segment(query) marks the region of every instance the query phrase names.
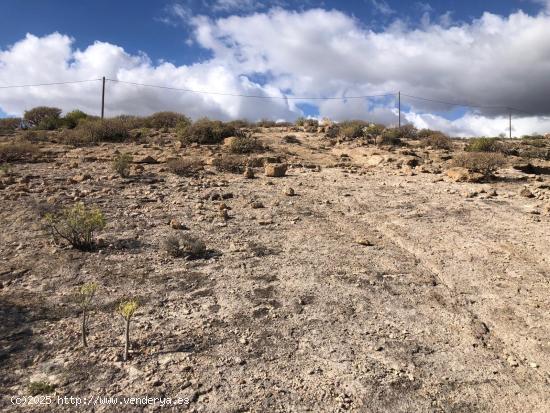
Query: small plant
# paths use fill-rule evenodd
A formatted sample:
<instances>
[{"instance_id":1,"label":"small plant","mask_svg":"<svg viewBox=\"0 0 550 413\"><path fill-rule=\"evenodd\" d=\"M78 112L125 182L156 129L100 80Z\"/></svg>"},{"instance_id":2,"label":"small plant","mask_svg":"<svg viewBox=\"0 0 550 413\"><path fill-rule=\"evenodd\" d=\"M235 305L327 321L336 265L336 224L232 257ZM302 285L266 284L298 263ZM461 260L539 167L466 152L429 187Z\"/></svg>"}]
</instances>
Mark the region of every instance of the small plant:
<instances>
[{"instance_id":1,"label":"small plant","mask_svg":"<svg viewBox=\"0 0 550 413\"><path fill-rule=\"evenodd\" d=\"M118 307L117 311L123 318L125 322L125 342L123 358L124 361L127 361L130 344L130 322L135 312L139 306L138 300L134 299L129 300L121 302Z\"/></svg>"},{"instance_id":2,"label":"small plant","mask_svg":"<svg viewBox=\"0 0 550 413\"><path fill-rule=\"evenodd\" d=\"M476 138L470 139L464 150L467 152L502 152L504 148L503 147L502 143L499 142L497 138L487 138L484 137L480 138Z\"/></svg>"},{"instance_id":3,"label":"small plant","mask_svg":"<svg viewBox=\"0 0 550 413\"><path fill-rule=\"evenodd\" d=\"M339 134L345 138L354 139L360 138L365 136L366 129L369 125L368 123L360 120L352 120L348 121L344 121L339 124Z\"/></svg>"},{"instance_id":4,"label":"small plant","mask_svg":"<svg viewBox=\"0 0 550 413\"><path fill-rule=\"evenodd\" d=\"M400 138L401 134L399 128L388 128L383 131L381 135L376 138L376 143L380 145L401 145L401 140Z\"/></svg>"},{"instance_id":5,"label":"small plant","mask_svg":"<svg viewBox=\"0 0 550 413\"><path fill-rule=\"evenodd\" d=\"M99 209L90 209L85 207L83 203L78 203L73 206L65 209L61 212L56 214L49 213L44 216L44 220L47 228L56 241L60 238L65 240L76 249L85 250L90 250L93 245L93 237L95 232L104 228L106 224L105 218Z\"/></svg>"},{"instance_id":6,"label":"small plant","mask_svg":"<svg viewBox=\"0 0 550 413\"><path fill-rule=\"evenodd\" d=\"M35 396L53 393L55 389L56 386L49 383L50 382L42 381L37 381L35 382L31 381L27 386L28 391L31 396Z\"/></svg>"},{"instance_id":7,"label":"small plant","mask_svg":"<svg viewBox=\"0 0 550 413\"><path fill-rule=\"evenodd\" d=\"M503 154L497 153L473 152L469 153L464 151L464 153L460 153L455 156L452 161L452 165L456 167L462 167L474 172L480 173L486 177L490 176L500 167L506 163L506 159Z\"/></svg>"},{"instance_id":8,"label":"small plant","mask_svg":"<svg viewBox=\"0 0 550 413\"><path fill-rule=\"evenodd\" d=\"M214 158L212 164L218 172L225 172L237 174L242 174L247 166L248 161L246 157L237 155L230 155L222 154L224 155Z\"/></svg>"},{"instance_id":9,"label":"small plant","mask_svg":"<svg viewBox=\"0 0 550 413\"><path fill-rule=\"evenodd\" d=\"M256 138L255 138L251 134L243 136L236 136L232 138L229 144L229 149L231 153L240 154L244 154L253 152L261 148L261 144L259 144Z\"/></svg>"},{"instance_id":10,"label":"small plant","mask_svg":"<svg viewBox=\"0 0 550 413\"><path fill-rule=\"evenodd\" d=\"M14 141L0 144L0 162L8 162L29 160L35 157L38 153L38 149L33 145L29 142L24 140L16 140Z\"/></svg>"},{"instance_id":11,"label":"small plant","mask_svg":"<svg viewBox=\"0 0 550 413\"><path fill-rule=\"evenodd\" d=\"M113 167L114 171L118 173L122 177L128 177L130 170L130 165L133 159L132 155L128 153L120 153L115 156L113 163Z\"/></svg>"},{"instance_id":12,"label":"small plant","mask_svg":"<svg viewBox=\"0 0 550 413\"><path fill-rule=\"evenodd\" d=\"M82 285L77 289L76 296L76 300L81 310L82 318L81 329L81 333L82 343L83 347L87 347L87 319L88 313L91 307L92 302L98 287L96 283L90 282L92 283L86 283Z\"/></svg>"},{"instance_id":13,"label":"small plant","mask_svg":"<svg viewBox=\"0 0 550 413\"><path fill-rule=\"evenodd\" d=\"M0 118L0 132L12 132L19 128L21 124L21 119L19 118Z\"/></svg>"},{"instance_id":14,"label":"small plant","mask_svg":"<svg viewBox=\"0 0 550 413\"><path fill-rule=\"evenodd\" d=\"M87 119L88 115L82 111L80 110L74 110L70 112L69 112L64 116L63 121L63 122L67 128L72 129L73 129L78 126L79 122L83 119Z\"/></svg>"},{"instance_id":15,"label":"small plant","mask_svg":"<svg viewBox=\"0 0 550 413\"><path fill-rule=\"evenodd\" d=\"M113 118L111 119L87 119L81 120L75 130L81 137L82 141L91 143L95 143L104 141L109 142L121 142L125 140L129 137L129 129L130 131L129 121L123 118Z\"/></svg>"},{"instance_id":16,"label":"small plant","mask_svg":"<svg viewBox=\"0 0 550 413\"><path fill-rule=\"evenodd\" d=\"M189 177L194 176L200 171L204 169L203 164L200 160L192 158L181 158L179 159L170 160L167 164L167 167L169 171L177 175Z\"/></svg>"},{"instance_id":17,"label":"small plant","mask_svg":"<svg viewBox=\"0 0 550 413\"><path fill-rule=\"evenodd\" d=\"M0 165L0 177L4 176L8 176L12 174L12 168L10 164L8 163L4 163Z\"/></svg>"},{"instance_id":18,"label":"small plant","mask_svg":"<svg viewBox=\"0 0 550 413\"><path fill-rule=\"evenodd\" d=\"M177 236L172 235L165 239L164 243L164 247L167 253L173 257L178 258L197 259L202 258L206 255L207 251L205 243L198 238L187 234L182 234Z\"/></svg>"}]
</instances>

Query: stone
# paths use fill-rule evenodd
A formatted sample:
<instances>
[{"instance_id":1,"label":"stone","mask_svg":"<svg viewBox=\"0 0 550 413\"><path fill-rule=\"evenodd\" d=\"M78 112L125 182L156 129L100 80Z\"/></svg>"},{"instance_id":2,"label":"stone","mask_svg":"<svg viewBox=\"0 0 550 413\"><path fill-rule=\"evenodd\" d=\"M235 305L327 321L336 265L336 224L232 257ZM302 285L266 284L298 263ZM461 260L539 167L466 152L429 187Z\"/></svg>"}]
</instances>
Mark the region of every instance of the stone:
<instances>
[{"instance_id":1,"label":"stone","mask_svg":"<svg viewBox=\"0 0 550 413\"><path fill-rule=\"evenodd\" d=\"M524 187L519 193L520 196L527 198L534 198L535 196L528 188Z\"/></svg>"},{"instance_id":2,"label":"stone","mask_svg":"<svg viewBox=\"0 0 550 413\"><path fill-rule=\"evenodd\" d=\"M177 220L173 219L170 222L171 229L172 228L178 230L183 230L188 228L184 225L184 224Z\"/></svg>"},{"instance_id":3,"label":"stone","mask_svg":"<svg viewBox=\"0 0 550 413\"><path fill-rule=\"evenodd\" d=\"M466 168L460 167L455 167L448 169L445 173L450 179L455 182L471 182L473 183L481 181L484 177L483 174L471 171Z\"/></svg>"},{"instance_id":4,"label":"stone","mask_svg":"<svg viewBox=\"0 0 550 413\"><path fill-rule=\"evenodd\" d=\"M264 168L265 170L265 175L268 177L284 177L286 173L287 169L287 165L283 164L267 163Z\"/></svg>"},{"instance_id":5,"label":"stone","mask_svg":"<svg viewBox=\"0 0 550 413\"><path fill-rule=\"evenodd\" d=\"M265 208L264 204L262 202L258 201L254 201L251 205L252 208L254 209L258 209Z\"/></svg>"},{"instance_id":6,"label":"stone","mask_svg":"<svg viewBox=\"0 0 550 413\"><path fill-rule=\"evenodd\" d=\"M89 179L91 179L91 175L87 174L79 174L81 175L76 175L70 178L71 182L75 183L79 183Z\"/></svg>"},{"instance_id":7,"label":"stone","mask_svg":"<svg viewBox=\"0 0 550 413\"><path fill-rule=\"evenodd\" d=\"M508 364L512 367L518 367L519 365L518 361L512 356L508 356L507 360Z\"/></svg>"},{"instance_id":8,"label":"stone","mask_svg":"<svg viewBox=\"0 0 550 413\"><path fill-rule=\"evenodd\" d=\"M355 240L357 244L364 246L372 246L374 245L371 241L367 239L362 237L359 237Z\"/></svg>"},{"instance_id":9,"label":"stone","mask_svg":"<svg viewBox=\"0 0 550 413\"><path fill-rule=\"evenodd\" d=\"M244 172L243 174L245 178L249 179L253 179L255 177L253 169L249 167L246 167Z\"/></svg>"},{"instance_id":10,"label":"stone","mask_svg":"<svg viewBox=\"0 0 550 413\"><path fill-rule=\"evenodd\" d=\"M159 161L151 156L150 155L146 155L144 156L139 156L135 157L134 162L134 163L143 164L155 164L159 163Z\"/></svg>"},{"instance_id":11,"label":"stone","mask_svg":"<svg viewBox=\"0 0 550 413\"><path fill-rule=\"evenodd\" d=\"M369 166L378 166L385 162L385 157L381 155L371 155L366 161L366 165Z\"/></svg>"},{"instance_id":12,"label":"stone","mask_svg":"<svg viewBox=\"0 0 550 413\"><path fill-rule=\"evenodd\" d=\"M289 187L285 189L284 194L288 196L294 196L295 194L295 192L293 188L291 187Z\"/></svg>"}]
</instances>

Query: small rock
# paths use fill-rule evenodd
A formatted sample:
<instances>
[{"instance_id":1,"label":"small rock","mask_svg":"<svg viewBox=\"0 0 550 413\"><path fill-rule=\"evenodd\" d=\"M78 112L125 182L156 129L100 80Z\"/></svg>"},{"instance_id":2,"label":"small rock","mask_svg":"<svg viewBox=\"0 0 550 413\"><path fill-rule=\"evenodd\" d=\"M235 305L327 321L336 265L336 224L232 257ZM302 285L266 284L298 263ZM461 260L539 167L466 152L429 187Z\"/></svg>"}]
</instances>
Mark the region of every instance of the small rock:
<instances>
[{"instance_id":1,"label":"small rock","mask_svg":"<svg viewBox=\"0 0 550 413\"><path fill-rule=\"evenodd\" d=\"M535 196L529 189L525 187L520 191L519 195L526 198L534 198Z\"/></svg>"},{"instance_id":2,"label":"small rock","mask_svg":"<svg viewBox=\"0 0 550 413\"><path fill-rule=\"evenodd\" d=\"M484 174L469 171L468 169L461 167L455 167L448 169L445 173L450 179L455 182L478 182L482 180Z\"/></svg>"},{"instance_id":3,"label":"small rock","mask_svg":"<svg viewBox=\"0 0 550 413\"><path fill-rule=\"evenodd\" d=\"M365 238L360 237L356 239L356 243L360 245L367 246L373 246L374 244L369 240Z\"/></svg>"},{"instance_id":4,"label":"small rock","mask_svg":"<svg viewBox=\"0 0 550 413\"><path fill-rule=\"evenodd\" d=\"M80 175L76 175L70 178L71 182L75 183L79 183L92 178L90 174L82 174Z\"/></svg>"},{"instance_id":5,"label":"small rock","mask_svg":"<svg viewBox=\"0 0 550 413\"><path fill-rule=\"evenodd\" d=\"M529 365L530 367L535 369L539 367L539 365L537 363L533 362L529 363Z\"/></svg>"},{"instance_id":6,"label":"small rock","mask_svg":"<svg viewBox=\"0 0 550 413\"><path fill-rule=\"evenodd\" d=\"M156 159L149 155L145 155L147 156L139 156L134 159L134 163L143 164L155 164L160 163Z\"/></svg>"},{"instance_id":7,"label":"small rock","mask_svg":"<svg viewBox=\"0 0 550 413\"><path fill-rule=\"evenodd\" d=\"M174 219L173 218L170 222L171 229L172 228L178 230L182 230L187 229L185 225L179 221Z\"/></svg>"},{"instance_id":8,"label":"small rock","mask_svg":"<svg viewBox=\"0 0 550 413\"><path fill-rule=\"evenodd\" d=\"M253 179L255 177L253 169L247 166L243 174L246 179Z\"/></svg>"},{"instance_id":9,"label":"small rock","mask_svg":"<svg viewBox=\"0 0 550 413\"><path fill-rule=\"evenodd\" d=\"M293 188L291 187L289 187L285 189L284 194L288 196L294 196L295 194L295 192Z\"/></svg>"},{"instance_id":10,"label":"small rock","mask_svg":"<svg viewBox=\"0 0 550 413\"><path fill-rule=\"evenodd\" d=\"M519 365L518 361L512 356L509 356L507 359L508 364L512 367L518 367Z\"/></svg>"},{"instance_id":11,"label":"small rock","mask_svg":"<svg viewBox=\"0 0 550 413\"><path fill-rule=\"evenodd\" d=\"M254 209L258 209L265 208L264 204L262 202L258 201L254 201L251 205L252 208Z\"/></svg>"}]
</instances>

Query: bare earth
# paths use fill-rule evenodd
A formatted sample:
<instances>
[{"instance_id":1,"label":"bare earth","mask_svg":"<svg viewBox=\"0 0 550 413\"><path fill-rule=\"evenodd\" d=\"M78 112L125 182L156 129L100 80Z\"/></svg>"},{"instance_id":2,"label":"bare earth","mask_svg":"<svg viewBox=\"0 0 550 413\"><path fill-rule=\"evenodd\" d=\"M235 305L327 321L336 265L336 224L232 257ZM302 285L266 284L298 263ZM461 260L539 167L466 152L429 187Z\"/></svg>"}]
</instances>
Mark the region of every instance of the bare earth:
<instances>
[{"instance_id":1,"label":"bare earth","mask_svg":"<svg viewBox=\"0 0 550 413\"><path fill-rule=\"evenodd\" d=\"M511 168L500 170L497 179L482 184L452 182L439 171L445 168L444 152L422 149L391 150L345 142L329 147L320 135L296 133L301 143L282 143L285 132L274 129L260 135L271 151L256 156L282 156L291 166L285 178L269 178L257 167L255 180L210 169L191 179L168 173L164 160L181 155L208 158L222 147L176 148L168 135L164 142L147 144L111 144L79 149L53 144L42 144L43 160L13 165L16 182L0 190L0 402L0 410L17 411L9 397L27 395L29 381L45 381L55 386L55 396L144 396L189 398L189 404L171 410L205 412L550 412L550 174L530 175ZM70 205L74 200L101 207L109 225L98 235L103 244L97 252L82 252L54 244L41 225L39 213L44 204ZM89 348L80 348L78 313L70 298L77 286L93 280L101 286L90 322ZM211 251L210 258L190 261L169 257L161 246L166 237L180 231L200 236ZM113 310L118 300L136 295L142 303L132 325L133 345L129 362L121 362L123 321ZM111 161L115 149L155 158L159 164L145 164L126 179L112 176ZM160 406L47 406L26 407L26 411L160 411ZM410 168L401 161L417 156L424 167ZM219 203L230 206L228 221L220 218ZM172 219L185 223L187 231L170 228ZM518 195L525 186L535 194L534 199ZM92 178L72 183L71 177L86 174ZM294 188L295 196L285 195L288 187ZM252 208L256 200L266 208Z\"/></svg>"}]
</instances>

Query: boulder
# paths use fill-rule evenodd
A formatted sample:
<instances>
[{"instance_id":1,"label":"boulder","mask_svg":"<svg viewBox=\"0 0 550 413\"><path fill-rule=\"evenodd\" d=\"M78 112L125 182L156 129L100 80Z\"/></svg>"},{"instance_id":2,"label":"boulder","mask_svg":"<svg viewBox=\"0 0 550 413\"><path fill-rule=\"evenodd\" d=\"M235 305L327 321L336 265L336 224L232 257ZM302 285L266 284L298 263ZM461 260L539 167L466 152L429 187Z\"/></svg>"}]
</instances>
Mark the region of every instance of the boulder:
<instances>
[{"instance_id":1,"label":"boulder","mask_svg":"<svg viewBox=\"0 0 550 413\"><path fill-rule=\"evenodd\" d=\"M450 179L455 182L477 182L481 181L484 177L484 175L480 173L472 172L466 168L460 167L455 167L448 169L445 173Z\"/></svg>"},{"instance_id":2,"label":"boulder","mask_svg":"<svg viewBox=\"0 0 550 413\"><path fill-rule=\"evenodd\" d=\"M385 162L385 157L381 155L371 155L366 161L366 165L369 166L377 166Z\"/></svg>"},{"instance_id":3,"label":"boulder","mask_svg":"<svg viewBox=\"0 0 550 413\"><path fill-rule=\"evenodd\" d=\"M140 156L136 156L134 160L134 163L143 164L155 164L159 163L159 161L151 156L149 155L144 155Z\"/></svg>"},{"instance_id":4,"label":"boulder","mask_svg":"<svg viewBox=\"0 0 550 413\"><path fill-rule=\"evenodd\" d=\"M265 175L268 177L284 177L286 173L287 169L287 165L285 164L278 164L266 163L264 169L265 167Z\"/></svg>"}]
</instances>

